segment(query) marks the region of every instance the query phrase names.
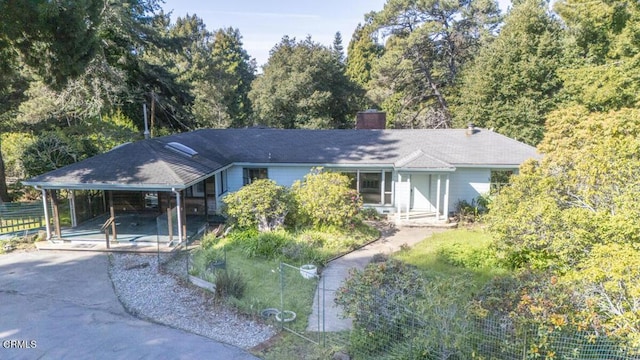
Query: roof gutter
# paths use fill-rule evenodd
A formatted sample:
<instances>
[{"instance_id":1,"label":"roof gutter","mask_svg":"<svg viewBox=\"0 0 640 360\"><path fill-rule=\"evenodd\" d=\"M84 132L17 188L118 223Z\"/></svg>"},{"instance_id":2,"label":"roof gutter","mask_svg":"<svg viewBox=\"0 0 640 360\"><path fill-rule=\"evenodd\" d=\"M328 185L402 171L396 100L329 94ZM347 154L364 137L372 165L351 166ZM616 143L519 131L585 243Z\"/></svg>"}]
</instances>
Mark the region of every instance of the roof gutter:
<instances>
[{"instance_id":1,"label":"roof gutter","mask_svg":"<svg viewBox=\"0 0 640 360\"><path fill-rule=\"evenodd\" d=\"M173 189L184 189L189 187L183 184L170 184L166 185L152 184L147 185L141 184L130 185L126 184L99 184L57 183L53 183L30 181L25 181L21 183L35 188L54 189L83 190L97 190L108 191L112 190L137 191L146 191L150 192L155 191L173 191Z\"/></svg>"}]
</instances>

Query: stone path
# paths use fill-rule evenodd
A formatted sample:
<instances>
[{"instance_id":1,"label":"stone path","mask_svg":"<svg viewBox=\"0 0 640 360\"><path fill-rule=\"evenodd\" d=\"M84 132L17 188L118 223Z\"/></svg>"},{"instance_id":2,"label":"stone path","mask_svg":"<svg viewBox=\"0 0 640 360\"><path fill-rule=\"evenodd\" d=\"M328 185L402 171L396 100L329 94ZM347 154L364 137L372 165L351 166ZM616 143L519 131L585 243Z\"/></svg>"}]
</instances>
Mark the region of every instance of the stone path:
<instances>
[{"instance_id":1,"label":"stone path","mask_svg":"<svg viewBox=\"0 0 640 360\"><path fill-rule=\"evenodd\" d=\"M347 277L351 268L363 269L375 255L380 253L389 254L399 251L402 245L413 246L436 232L446 231L446 228L404 227L394 227L390 225L382 229L382 234L380 239L364 247L332 261L323 269L316 293L314 297L313 311L309 318L307 331L318 331L335 332L352 329L352 319L344 319L340 316L342 311L334 304L335 292ZM324 305L325 312L320 311Z\"/></svg>"}]
</instances>

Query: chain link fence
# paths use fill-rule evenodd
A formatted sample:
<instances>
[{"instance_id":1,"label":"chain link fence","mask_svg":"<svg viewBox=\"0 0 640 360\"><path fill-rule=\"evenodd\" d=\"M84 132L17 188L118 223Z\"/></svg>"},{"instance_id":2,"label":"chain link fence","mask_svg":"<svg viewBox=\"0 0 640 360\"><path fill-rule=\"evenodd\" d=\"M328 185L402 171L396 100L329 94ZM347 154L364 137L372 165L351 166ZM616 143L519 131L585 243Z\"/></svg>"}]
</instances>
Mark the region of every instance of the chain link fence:
<instances>
[{"instance_id":1,"label":"chain link fence","mask_svg":"<svg viewBox=\"0 0 640 360\"><path fill-rule=\"evenodd\" d=\"M318 284L322 281L317 272L317 268L313 265L303 265L299 267L285 263L280 263L279 272L280 276L281 296L278 312L275 316L282 329L292 333L313 343L319 345L323 344L323 309L321 297L322 293L316 290L325 287ZM313 302L314 306L309 307Z\"/></svg>"},{"instance_id":2,"label":"chain link fence","mask_svg":"<svg viewBox=\"0 0 640 360\"><path fill-rule=\"evenodd\" d=\"M464 359L499 360L551 359L574 360L640 360L640 349L627 347L612 339L592 333L569 329L551 328L543 326L517 325L506 318L498 318L490 317L479 319L461 316L458 309L450 308L431 309L426 312L376 301L371 303L362 303L360 311L364 312L375 311L369 316L365 316L365 321L355 320L351 331L326 336L327 344L347 354L351 360L364 359L427 359L450 360Z\"/></svg>"}]
</instances>

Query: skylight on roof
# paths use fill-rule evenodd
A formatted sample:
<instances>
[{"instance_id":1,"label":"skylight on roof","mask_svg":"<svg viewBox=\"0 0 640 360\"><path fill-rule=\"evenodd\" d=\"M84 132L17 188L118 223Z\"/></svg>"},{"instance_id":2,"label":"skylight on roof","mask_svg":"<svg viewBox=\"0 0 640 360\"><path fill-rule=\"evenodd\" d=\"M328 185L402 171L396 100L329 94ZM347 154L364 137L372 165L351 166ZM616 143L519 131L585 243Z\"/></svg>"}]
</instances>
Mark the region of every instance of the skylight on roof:
<instances>
[{"instance_id":1,"label":"skylight on roof","mask_svg":"<svg viewBox=\"0 0 640 360\"><path fill-rule=\"evenodd\" d=\"M165 145L165 148L169 149L176 152L189 157L193 157L199 154L198 153L198 152L191 148L181 143L177 142L170 142Z\"/></svg>"},{"instance_id":2,"label":"skylight on roof","mask_svg":"<svg viewBox=\"0 0 640 360\"><path fill-rule=\"evenodd\" d=\"M112 151L125 146L129 144L131 144L131 142L125 142L123 143L118 145L109 150L110 151Z\"/></svg>"}]
</instances>

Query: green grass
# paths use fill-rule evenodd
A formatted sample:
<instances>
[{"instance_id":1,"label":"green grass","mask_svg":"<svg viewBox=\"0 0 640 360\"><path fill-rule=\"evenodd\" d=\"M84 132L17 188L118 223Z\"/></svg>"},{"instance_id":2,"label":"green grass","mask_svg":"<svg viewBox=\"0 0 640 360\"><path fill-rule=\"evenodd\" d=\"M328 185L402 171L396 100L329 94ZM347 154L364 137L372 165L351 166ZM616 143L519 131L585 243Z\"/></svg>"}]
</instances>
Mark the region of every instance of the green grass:
<instances>
[{"instance_id":1,"label":"green grass","mask_svg":"<svg viewBox=\"0 0 640 360\"><path fill-rule=\"evenodd\" d=\"M266 260L246 257L238 248L227 251L227 270L240 272L247 282L247 286L244 295L241 299L231 299L230 303L243 313L258 316L265 308L274 308L281 309L281 292L283 293L284 309L295 312L297 318L292 322L286 324L291 327L298 331L302 331L306 328L308 317L310 313L317 281L304 279L297 270L286 266L282 266L282 284L281 279L280 260Z\"/></svg>"},{"instance_id":2,"label":"green grass","mask_svg":"<svg viewBox=\"0 0 640 360\"><path fill-rule=\"evenodd\" d=\"M319 346L288 332L282 332L273 343L266 347L252 351L254 355L262 359L269 360L321 360L332 359L333 355L340 350L345 350L349 337L349 332L326 333L326 346ZM311 338L317 338L317 334L312 334Z\"/></svg>"},{"instance_id":3,"label":"green grass","mask_svg":"<svg viewBox=\"0 0 640 360\"><path fill-rule=\"evenodd\" d=\"M247 283L243 296L239 299L231 298L225 300L236 308L242 313L259 317L265 308L274 308L292 311L296 313L295 321L285 323L286 326L298 332L305 333L311 311L317 283L317 279L306 279L300 275L298 267L306 263L312 263L321 268L331 258L354 249L377 238L380 232L364 223L347 230L329 229L316 230L306 229L291 232L286 236L291 238L284 252L279 252L270 257L258 256L248 257L246 244L256 244L248 238L231 234L222 240L203 239L202 243L219 250L224 247L226 251L226 270L240 273ZM214 275L204 269L208 261L205 258L203 249L195 253L193 257L194 268L191 273L212 282L216 281ZM279 326L281 324L271 318L267 320ZM303 244L298 252L296 246L290 244ZM280 267L281 262L292 265ZM288 254L296 258L287 257Z\"/></svg>"},{"instance_id":4,"label":"green grass","mask_svg":"<svg viewBox=\"0 0 640 360\"><path fill-rule=\"evenodd\" d=\"M413 265L422 271L426 277L446 280L448 278L461 276L470 279L469 286L470 291L477 290L494 277L507 271L497 265L496 259L492 257L489 248L492 240L489 234L481 229L456 229L435 234L409 249L405 249L395 254L395 258ZM477 265L470 267L465 267L462 263ZM481 266L483 262L487 266Z\"/></svg>"}]
</instances>

